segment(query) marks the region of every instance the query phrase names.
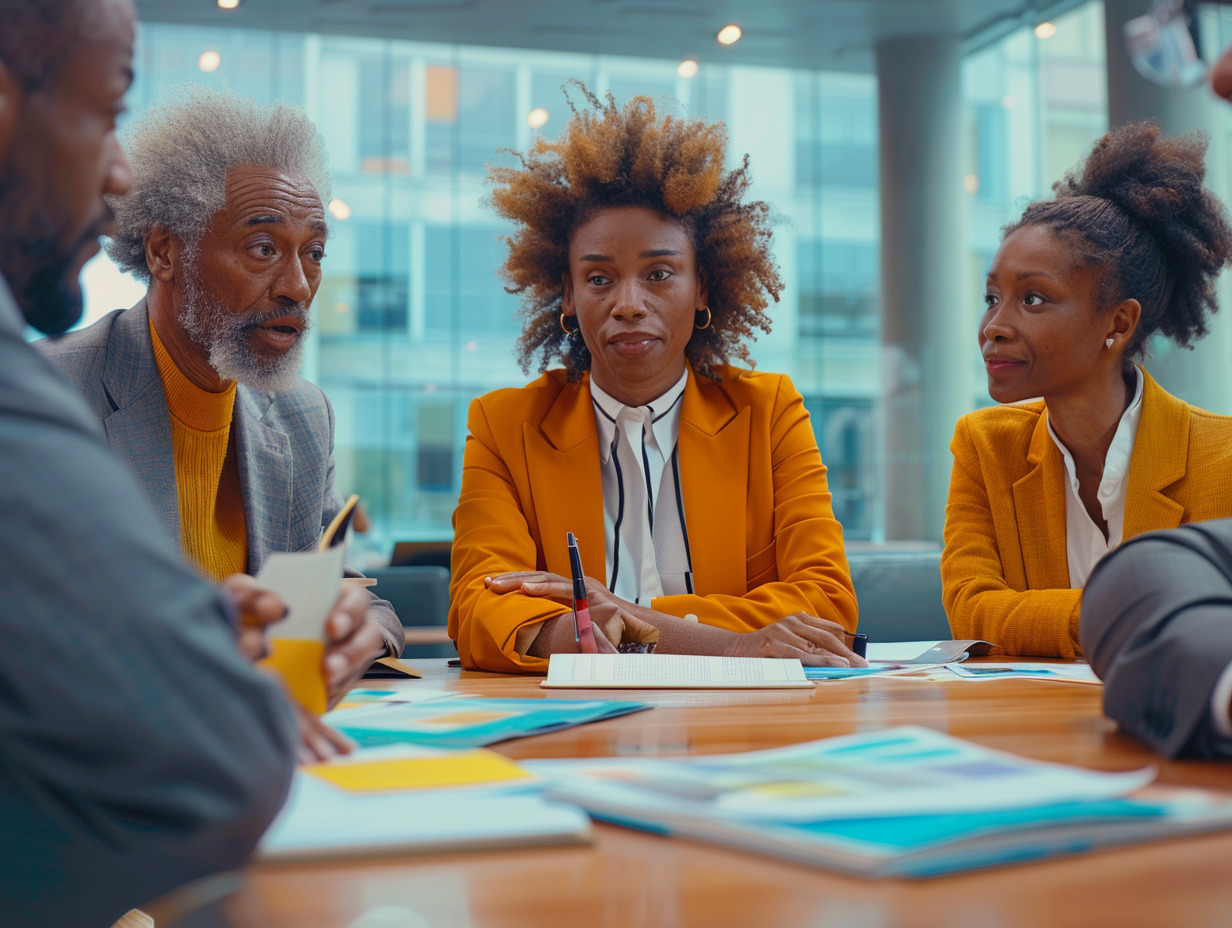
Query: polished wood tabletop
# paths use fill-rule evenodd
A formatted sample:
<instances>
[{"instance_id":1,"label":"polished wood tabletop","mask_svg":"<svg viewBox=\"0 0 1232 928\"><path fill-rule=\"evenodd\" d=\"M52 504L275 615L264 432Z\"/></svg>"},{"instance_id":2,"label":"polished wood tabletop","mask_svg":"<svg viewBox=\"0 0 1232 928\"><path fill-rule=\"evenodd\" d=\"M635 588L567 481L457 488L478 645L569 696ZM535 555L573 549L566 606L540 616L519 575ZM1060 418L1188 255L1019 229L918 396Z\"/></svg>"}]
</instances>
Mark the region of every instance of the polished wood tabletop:
<instances>
[{"instance_id":1,"label":"polished wood tabletop","mask_svg":"<svg viewBox=\"0 0 1232 928\"><path fill-rule=\"evenodd\" d=\"M745 853L600 824L592 846L253 867L243 886L219 905L223 923L238 928L519 928L569 926L832 928L1067 926L1232 926L1232 834L1167 841L1026 865L926 880L863 880ZM662 755L750 750L905 724L918 724L1023 756L1105 770L1128 770L1157 764L1161 783L1232 790L1232 766L1192 761L1170 762L1157 758L1101 715L1101 686L1038 680L925 681L893 676L819 684L813 691L608 692L544 691L538 680L449 670L442 661L421 661L425 679L398 684L504 697L632 699L650 703L655 710L498 745L495 749L514 758Z\"/></svg>"}]
</instances>

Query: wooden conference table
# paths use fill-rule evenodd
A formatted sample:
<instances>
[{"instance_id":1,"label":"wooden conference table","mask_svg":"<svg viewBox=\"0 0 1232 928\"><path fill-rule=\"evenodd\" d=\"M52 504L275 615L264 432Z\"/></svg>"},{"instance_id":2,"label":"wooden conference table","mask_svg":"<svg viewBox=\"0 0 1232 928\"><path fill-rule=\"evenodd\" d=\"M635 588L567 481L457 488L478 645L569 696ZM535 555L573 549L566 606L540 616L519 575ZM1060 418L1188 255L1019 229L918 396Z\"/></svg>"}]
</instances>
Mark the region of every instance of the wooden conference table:
<instances>
[{"instance_id":1,"label":"wooden conference table","mask_svg":"<svg viewBox=\"0 0 1232 928\"><path fill-rule=\"evenodd\" d=\"M565 928L676 928L731 926L808 928L930 926L941 928L1000 928L1004 926L1224 926L1232 924L1232 833L1152 844L920 882L859 880L785 862L599 824L594 845L295 865L256 865L217 908L225 914L217 923L243 928ZM1161 761L1101 715L1101 686L1039 681L925 682L906 677L823 683L813 691L590 693L651 702L655 710L495 746L513 758L710 753L762 748L904 724L919 724L1024 756L1106 770L1127 770L1158 763L1160 782L1232 789L1232 767L1214 763ZM414 662L425 671L422 686L500 697L544 697L536 679L447 670L442 660ZM563 698L578 698L579 692L551 691Z\"/></svg>"}]
</instances>

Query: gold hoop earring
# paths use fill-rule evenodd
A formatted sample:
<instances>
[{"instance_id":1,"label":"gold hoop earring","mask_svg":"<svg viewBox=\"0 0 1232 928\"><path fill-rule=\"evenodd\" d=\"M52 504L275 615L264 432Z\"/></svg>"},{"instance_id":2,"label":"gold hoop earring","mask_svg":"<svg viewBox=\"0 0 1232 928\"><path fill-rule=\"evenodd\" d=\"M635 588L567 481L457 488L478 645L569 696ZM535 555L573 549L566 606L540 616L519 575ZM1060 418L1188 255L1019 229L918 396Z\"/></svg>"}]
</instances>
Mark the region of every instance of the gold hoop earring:
<instances>
[{"instance_id":1,"label":"gold hoop earring","mask_svg":"<svg viewBox=\"0 0 1232 928\"><path fill-rule=\"evenodd\" d=\"M560 326L567 336L572 336L576 334L580 328L576 317L562 312L559 318ZM566 321L571 319L573 323L573 328L570 328Z\"/></svg>"},{"instance_id":2,"label":"gold hoop earring","mask_svg":"<svg viewBox=\"0 0 1232 928\"><path fill-rule=\"evenodd\" d=\"M695 313L695 329L700 330L704 330L709 328L712 322L712 314L710 308L707 306ZM705 315L705 323L700 325L696 318L704 313Z\"/></svg>"}]
</instances>

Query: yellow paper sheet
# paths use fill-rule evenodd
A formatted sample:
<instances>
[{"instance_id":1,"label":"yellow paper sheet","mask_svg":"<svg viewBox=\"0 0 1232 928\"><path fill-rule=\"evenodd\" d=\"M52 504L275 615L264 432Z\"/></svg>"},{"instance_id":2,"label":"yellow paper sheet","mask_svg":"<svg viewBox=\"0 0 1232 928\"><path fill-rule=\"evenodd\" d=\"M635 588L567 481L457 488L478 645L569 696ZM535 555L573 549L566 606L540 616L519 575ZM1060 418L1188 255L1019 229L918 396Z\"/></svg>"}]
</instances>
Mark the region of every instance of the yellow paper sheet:
<instances>
[{"instance_id":1,"label":"yellow paper sheet","mask_svg":"<svg viewBox=\"0 0 1232 928\"><path fill-rule=\"evenodd\" d=\"M327 707L327 688L321 666L325 648L324 642L274 638L270 642L271 653L263 663L277 672L283 679L291 696L306 709L316 715L324 713Z\"/></svg>"},{"instance_id":2,"label":"yellow paper sheet","mask_svg":"<svg viewBox=\"0 0 1232 928\"><path fill-rule=\"evenodd\" d=\"M527 779L532 776L511 760L497 753L485 750L467 750L434 757L412 757L311 765L304 768L306 772L349 791L363 792L441 788L485 784Z\"/></svg>"}]
</instances>

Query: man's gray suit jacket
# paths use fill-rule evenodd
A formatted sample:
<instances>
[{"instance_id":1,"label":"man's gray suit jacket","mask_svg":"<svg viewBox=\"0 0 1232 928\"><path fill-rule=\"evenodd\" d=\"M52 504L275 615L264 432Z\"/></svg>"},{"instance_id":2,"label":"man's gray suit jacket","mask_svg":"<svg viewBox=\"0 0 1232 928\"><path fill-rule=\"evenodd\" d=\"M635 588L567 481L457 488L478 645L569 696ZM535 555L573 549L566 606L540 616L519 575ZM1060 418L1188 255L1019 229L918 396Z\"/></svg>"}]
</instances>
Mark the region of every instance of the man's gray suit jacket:
<instances>
[{"instance_id":1,"label":"man's gray suit jacket","mask_svg":"<svg viewBox=\"0 0 1232 928\"><path fill-rule=\"evenodd\" d=\"M1232 757L1232 741L1214 726L1211 702L1217 681L1232 662L1232 519L1219 519L1136 536L1099 562L1083 590L1079 637L1094 671L1104 680L1104 711L1127 731L1148 743L1155 751L1168 756Z\"/></svg>"},{"instance_id":2,"label":"man's gray suit jacket","mask_svg":"<svg viewBox=\"0 0 1232 928\"><path fill-rule=\"evenodd\" d=\"M255 576L272 552L310 550L344 503L336 487L333 448L334 422L332 408L320 388L301 378L291 390L276 395L255 391L241 384L237 390L232 428L237 450L248 547L247 572ZM103 426L110 448L136 472L167 532L178 544L181 538L177 489L169 413L149 331L149 314L144 300L131 309L113 312L89 327L35 343L45 356L77 386ZM387 602L374 598L367 617L378 624L393 654L401 654L404 642L403 626Z\"/></svg>"},{"instance_id":3,"label":"man's gray suit jacket","mask_svg":"<svg viewBox=\"0 0 1232 928\"><path fill-rule=\"evenodd\" d=\"M285 796L292 770L296 727L279 687L238 653L230 602L182 562L129 469L112 454L79 394L24 339L24 321L0 277L0 823L0 922L6 926L108 926L128 909L209 873L242 866Z\"/></svg>"}]
</instances>

